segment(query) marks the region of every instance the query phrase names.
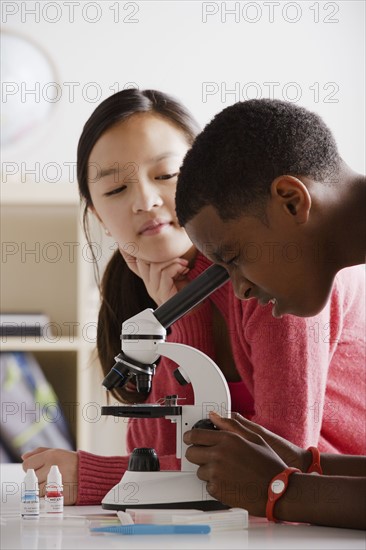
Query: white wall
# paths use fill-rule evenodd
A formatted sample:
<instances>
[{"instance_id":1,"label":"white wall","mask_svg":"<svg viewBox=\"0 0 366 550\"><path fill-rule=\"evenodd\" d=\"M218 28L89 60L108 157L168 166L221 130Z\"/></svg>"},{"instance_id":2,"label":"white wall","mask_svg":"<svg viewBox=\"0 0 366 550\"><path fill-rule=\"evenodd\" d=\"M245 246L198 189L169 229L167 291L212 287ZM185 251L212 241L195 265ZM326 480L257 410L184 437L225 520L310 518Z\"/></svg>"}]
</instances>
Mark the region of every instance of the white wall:
<instances>
[{"instance_id":1,"label":"white wall","mask_svg":"<svg viewBox=\"0 0 366 550\"><path fill-rule=\"evenodd\" d=\"M156 88L175 95L187 105L203 126L218 111L236 101L259 95L293 100L321 114L334 132L343 157L355 170L364 171L365 145L365 3L361 1L316 2L312 1L196 2L183 1L91 2L82 1L2 2L2 29L23 34L41 46L53 61L57 76L59 100L51 104L46 95L52 91L48 82L41 82L38 100L53 107L47 122L40 127L34 128L21 140L4 148L2 162L3 180L10 181L9 171L17 179L25 177L25 172L39 162L38 172L48 181L59 179L76 182L69 163L75 163L77 142L83 124L100 100L131 82L142 88ZM29 87L16 73L3 75L3 80L17 82L10 97L8 88L3 88L3 110L9 100L34 104L35 95L25 93ZM52 167L57 162L62 173Z\"/></svg>"}]
</instances>

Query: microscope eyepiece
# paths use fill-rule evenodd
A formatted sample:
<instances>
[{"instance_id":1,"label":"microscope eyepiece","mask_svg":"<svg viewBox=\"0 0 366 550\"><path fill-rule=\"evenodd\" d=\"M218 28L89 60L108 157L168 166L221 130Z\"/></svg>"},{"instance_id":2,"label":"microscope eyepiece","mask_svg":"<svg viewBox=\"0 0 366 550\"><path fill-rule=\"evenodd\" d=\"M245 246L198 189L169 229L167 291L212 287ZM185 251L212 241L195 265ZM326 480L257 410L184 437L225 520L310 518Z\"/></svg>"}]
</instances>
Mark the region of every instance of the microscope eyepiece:
<instances>
[{"instance_id":1,"label":"microscope eyepiece","mask_svg":"<svg viewBox=\"0 0 366 550\"><path fill-rule=\"evenodd\" d=\"M207 269L185 287L155 310L154 315L162 326L167 328L196 306L214 291L227 282L230 277L228 272L224 267L214 264Z\"/></svg>"}]
</instances>

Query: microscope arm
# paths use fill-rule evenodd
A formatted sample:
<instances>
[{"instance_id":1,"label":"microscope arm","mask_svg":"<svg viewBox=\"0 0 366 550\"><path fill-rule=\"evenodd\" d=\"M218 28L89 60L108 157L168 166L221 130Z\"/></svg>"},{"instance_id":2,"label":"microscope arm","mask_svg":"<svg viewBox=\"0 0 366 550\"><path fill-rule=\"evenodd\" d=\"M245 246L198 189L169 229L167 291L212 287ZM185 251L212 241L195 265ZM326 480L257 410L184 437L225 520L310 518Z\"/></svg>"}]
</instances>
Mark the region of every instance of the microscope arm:
<instances>
[{"instance_id":1,"label":"microscope arm","mask_svg":"<svg viewBox=\"0 0 366 550\"><path fill-rule=\"evenodd\" d=\"M178 369L180 374L185 380L191 384L194 395L193 405L183 405L181 408L181 416L174 420L177 424L176 440L177 444L176 454L177 458L181 458L182 462L181 467L182 471L194 471L198 468L185 458L185 452L187 447L183 441L183 433L191 429L194 424L199 420L207 418L209 412L213 411L223 415L227 414L231 409L231 400L230 393L227 382L221 371L217 366L207 355L196 349L183 344L161 342L158 346L158 350L159 354L172 360L179 365ZM166 418L171 418L167 414Z\"/></svg>"}]
</instances>

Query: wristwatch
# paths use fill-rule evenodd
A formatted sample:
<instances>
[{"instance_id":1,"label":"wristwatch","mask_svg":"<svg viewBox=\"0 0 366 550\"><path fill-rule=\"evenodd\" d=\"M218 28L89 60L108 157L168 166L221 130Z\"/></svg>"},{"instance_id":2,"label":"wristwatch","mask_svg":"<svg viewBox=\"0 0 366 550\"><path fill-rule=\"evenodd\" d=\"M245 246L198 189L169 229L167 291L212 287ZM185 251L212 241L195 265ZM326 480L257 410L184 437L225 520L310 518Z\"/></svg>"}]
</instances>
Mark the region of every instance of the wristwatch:
<instances>
[{"instance_id":1,"label":"wristwatch","mask_svg":"<svg viewBox=\"0 0 366 550\"><path fill-rule=\"evenodd\" d=\"M280 473L273 478L269 484L268 491L268 498L266 508L266 515L268 520L276 522L280 521L276 519L273 514L274 508L275 503L281 498L286 491L288 486L289 478L292 474L298 472L302 473L298 468L288 467Z\"/></svg>"}]
</instances>

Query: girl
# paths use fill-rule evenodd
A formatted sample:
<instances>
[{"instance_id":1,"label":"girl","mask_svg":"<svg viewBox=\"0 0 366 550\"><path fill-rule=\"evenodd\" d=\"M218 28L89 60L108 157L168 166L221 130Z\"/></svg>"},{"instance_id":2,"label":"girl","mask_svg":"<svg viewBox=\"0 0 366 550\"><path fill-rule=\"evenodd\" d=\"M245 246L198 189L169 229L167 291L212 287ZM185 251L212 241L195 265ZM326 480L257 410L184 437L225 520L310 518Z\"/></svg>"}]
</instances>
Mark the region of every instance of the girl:
<instances>
[{"instance_id":1,"label":"girl","mask_svg":"<svg viewBox=\"0 0 366 550\"><path fill-rule=\"evenodd\" d=\"M85 125L78 146L78 178L80 193L84 203L84 226L87 232L87 212L93 213L118 246L105 271L101 286L102 301L98 321L97 348L104 375L109 372L120 349L121 323L147 307L156 308L208 267L211 263L195 249L177 220L175 212L175 190L179 168L199 129L189 112L175 100L159 91L128 89L109 97L94 112ZM357 412L342 422L336 391L327 396L328 385L335 386L331 373L337 367L339 342L344 338L340 330L336 342L328 343L325 338L315 339L314 326L324 327L332 321L330 304L317 318L307 319L285 316L273 323L271 304L260 306L256 300L239 301L228 282L188 314L172 325L167 340L187 344L203 351L217 363L228 382L232 399L232 409L301 446L316 445L323 451L358 453L364 445L357 437ZM101 457L82 451L75 452L41 448L24 455L24 469L35 468L42 489L51 464L59 464L66 488L78 488L65 494L65 504L98 504L111 487L118 483L128 464L128 457ZM129 451L136 447L155 447L163 470L180 468L175 453L175 427L166 419L150 419L129 420L127 443ZM193 398L190 386L180 387L171 373L177 365L162 356L157 368L150 395L139 394L131 382L114 393L124 403L155 403L165 395L178 394L189 405ZM331 300L342 301L335 288Z\"/></svg>"}]
</instances>

